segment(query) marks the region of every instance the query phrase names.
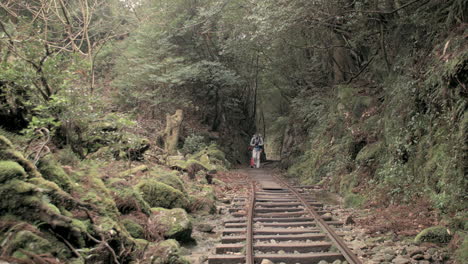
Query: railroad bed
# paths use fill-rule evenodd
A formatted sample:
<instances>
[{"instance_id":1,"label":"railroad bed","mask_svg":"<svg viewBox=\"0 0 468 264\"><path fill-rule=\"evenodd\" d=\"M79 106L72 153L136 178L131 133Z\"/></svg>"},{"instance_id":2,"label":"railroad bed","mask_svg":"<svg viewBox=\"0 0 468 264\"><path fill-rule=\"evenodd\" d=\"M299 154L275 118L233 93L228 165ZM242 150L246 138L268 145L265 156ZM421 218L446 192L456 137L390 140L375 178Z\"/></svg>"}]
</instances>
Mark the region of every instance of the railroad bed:
<instances>
[{"instance_id":1,"label":"railroad bed","mask_svg":"<svg viewBox=\"0 0 468 264\"><path fill-rule=\"evenodd\" d=\"M249 264L260 263L265 259L275 263L297 264L295 263L308 264L317 263L325 261L329 263L335 262L356 264L361 262L350 250L341 239L340 234L334 231L335 227L340 227L342 223L333 219L327 212L322 209L323 205L297 189L291 186L280 178L264 174L253 178L260 187L256 187L252 184L249 197L237 197L233 199L232 205L229 209L232 218L225 221L220 245L216 246L215 253L208 258L208 264L236 264L245 263Z\"/></svg>"}]
</instances>

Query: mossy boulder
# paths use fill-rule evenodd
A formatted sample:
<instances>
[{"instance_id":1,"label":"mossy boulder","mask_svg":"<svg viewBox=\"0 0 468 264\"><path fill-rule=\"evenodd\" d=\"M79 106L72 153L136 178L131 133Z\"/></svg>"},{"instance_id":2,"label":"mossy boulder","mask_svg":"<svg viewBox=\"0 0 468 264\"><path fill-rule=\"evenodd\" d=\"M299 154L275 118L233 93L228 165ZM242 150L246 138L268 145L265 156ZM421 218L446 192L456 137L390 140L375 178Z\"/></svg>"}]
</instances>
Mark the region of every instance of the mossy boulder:
<instances>
[{"instance_id":1,"label":"mossy boulder","mask_svg":"<svg viewBox=\"0 0 468 264\"><path fill-rule=\"evenodd\" d=\"M140 238L140 239L144 238L144 233L145 231L143 227L139 224L130 219L126 219L122 220L122 223L127 230L130 235L135 238Z\"/></svg>"},{"instance_id":2,"label":"mossy boulder","mask_svg":"<svg viewBox=\"0 0 468 264\"><path fill-rule=\"evenodd\" d=\"M192 155L190 155L188 160L193 160L197 161L202 165L209 170L226 171L230 166L230 164L225 157L225 154L220 150L216 144L213 144Z\"/></svg>"},{"instance_id":3,"label":"mossy boulder","mask_svg":"<svg viewBox=\"0 0 468 264\"><path fill-rule=\"evenodd\" d=\"M137 188L141 193L143 197L148 204L153 207L174 208L187 208L189 202L185 194L178 190L164 183L154 180L144 180L137 184Z\"/></svg>"},{"instance_id":4,"label":"mossy boulder","mask_svg":"<svg viewBox=\"0 0 468 264\"><path fill-rule=\"evenodd\" d=\"M13 148L13 145L9 139L2 135L0 135L0 150L2 149L6 149Z\"/></svg>"},{"instance_id":5,"label":"mossy boulder","mask_svg":"<svg viewBox=\"0 0 468 264\"><path fill-rule=\"evenodd\" d=\"M152 208L152 214L148 221L148 226L157 225L159 229L165 238L170 239L175 239L181 242L187 242L191 240L192 228L192 224L191 220L189 216L185 210L180 208L169 209L161 208Z\"/></svg>"},{"instance_id":6,"label":"mossy boulder","mask_svg":"<svg viewBox=\"0 0 468 264\"><path fill-rule=\"evenodd\" d=\"M183 182L180 177L175 170L171 172L161 173L155 175L155 179L160 182L164 183L184 193L186 192L185 187Z\"/></svg>"},{"instance_id":7,"label":"mossy boulder","mask_svg":"<svg viewBox=\"0 0 468 264\"><path fill-rule=\"evenodd\" d=\"M116 205L116 206L120 213L124 214L128 214L136 211L140 211L148 215L150 214L150 206L145 200L140 192L132 186L114 184L114 186L110 187L111 193Z\"/></svg>"},{"instance_id":8,"label":"mossy boulder","mask_svg":"<svg viewBox=\"0 0 468 264\"><path fill-rule=\"evenodd\" d=\"M22 251L22 250L33 253L38 254L50 253L54 251L54 246L46 239L40 236L39 235L28 230L24 230L17 232L8 244L8 248L13 249L12 255L13 257L24 258L28 258Z\"/></svg>"},{"instance_id":9,"label":"mossy boulder","mask_svg":"<svg viewBox=\"0 0 468 264\"><path fill-rule=\"evenodd\" d=\"M415 242L418 243L424 242L441 243L447 243L450 241L452 237L448 232L447 228L443 226L435 226L422 230L415 238Z\"/></svg>"},{"instance_id":10,"label":"mossy boulder","mask_svg":"<svg viewBox=\"0 0 468 264\"><path fill-rule=\"evenodd\" d=\"M150 245L145 252L143 259L141 262L143 264L187 264L191 263L188 260L181 256L180 247L179 243L173 239L169 239L159 243Z\"/></svg>"},{"instance_id":11,"label":"mossy boulder","mask_svg":"<svg viewBox=\"0 0 468 264\"><path fill-rule=\"evenodd\" d=\"M69 192L73 190L72 189L74 184L72 180L69 176L58 163L50 157L48 157L40 160L37 165L39 171L44 178L57 184L61 188L65 191Z\"/></svg>"},{"instance_id":12,"label":"mossy boulder","mask_svg":"<svg viewBox=\"0 0 468 264\"><path fill-rule=\"evenodd\" d=\"M18 164L17 162L11 161L0 161L0 183L3 183L12 179L24 179L28 176L27 175L23 167Z\"/></svg>"},{"instance_id":13,"label":"mossy boulder","mask_svg":"<svg viewBox=\"0 0 468 264\"><path fill-rule=\"evenodd\" d=\"M209 186L206 186L201 188L201 190L197 190L190 198L190 203L191 201L190 207L191 211L197 212L203 214L212 214L216 213L216 198L215 193L213 188Z\"/></svg>"}]
</instances>

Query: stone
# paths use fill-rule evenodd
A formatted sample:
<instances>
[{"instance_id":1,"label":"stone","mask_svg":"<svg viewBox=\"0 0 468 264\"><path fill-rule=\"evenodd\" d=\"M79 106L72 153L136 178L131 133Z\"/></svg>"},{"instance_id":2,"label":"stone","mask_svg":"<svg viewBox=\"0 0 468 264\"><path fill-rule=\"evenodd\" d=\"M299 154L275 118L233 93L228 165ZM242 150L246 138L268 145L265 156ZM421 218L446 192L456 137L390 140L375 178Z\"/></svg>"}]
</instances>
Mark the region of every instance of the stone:
<instances>
[{"instance_id":1,"label":"stone","mask_svg":"<svg viewBox=\"0 0 468 264\"><path fill-rule=\"evenodd\" d=\"M184 258L181 254L181 250L180 245L176 240L172 239L168 239L158 243L151 243L148 248L145 252L141 263L172 263L189 264L190 262Z\"/></svg>"},{"instance_id":2,"label":"stone","mask_svg":"<svg viewBox=\"0 0 468 264\"><path fill-rule=\"evenodd\" d=\"M136 186L137 190L141 192L143 199L152 207L175 208L187 208L189 204L189 201L185 194L169 185L152 179L146 179L140 181Z\"/></svg>"},{"instance_id":3,"label":"stone","mask_svg":"<svg viewBox=\"0 0 468 264\"><path fill-rule=\"evenodd\" d=\"M261 264L274 264L271 260L267 259L263 259L261 262Z\"/></svg>"},{"instance_id":4,"label":"stone","mask_svg":"<svg viewBox=\"0 0 468 264\"><path fill-rule=\"evenodd\" d=\"M317 263L319 264L328 264L328 262L324 260L322 260Z\"/></svg>"},{"instance_id":5,"label":"stone","mask_svg":"<svg viewBox=\"0 0 468 264\"><path fill-rule=\"evenodd\" d=\"M424 259L424 255L422 254L416 254L412 256L412 259L417 260L423 260Z\"/></svg>"},{"instance_id":6,"label":"stone","mask_svg":"<svg viewBox=\"0 0 468 264\"><path fill-rule=\"evenodd\" d=\"M395 254L386 254L388 253L384 254L384 260L389 262L393 260L395 258Z\"/></svg>"},{"instance_id":7,"label":"stone","mask_svg":"<svg viewBox=\"0 0 468 264\"><path fill-rule=\"evenodd\" d=\"M355 240L350 243L350 247L354 249L361 249L366 248L366 244L363 242L359 240Z\"/></svg>"},{"instance_id":8,"label":"stone","mask_svg":"<svg viewBox=\"0 0 468 264\"><path fill-rule=\"evenodd\" d=\"M424 242L441 243L446 243L450 241L452 236L448 233L447 228L443 226L432 226L434 227L427 228L420 232L415 238L415 242L418 243Z\"/></svg>"},{"instance_id":9,"label":"stone","mask_svg":"<svg viewBox=\"0 0 468 264\"><path fill-rule=\"evenodd\" d=\"M344 225L351 225L355 224L355 222L352 216L353 215L348 215L345 219L344 223L346 224Z\"/></svg>"},{"instance_id":10,"label":"stone","mask_svg":"<svg viewBox=\"0 0 468 264\"><path fill-rule=\"evenodd\" d=\"M414 248L409 248L408 251L408 255L412 257L415 255L422 254L423 254L423 250L421 248L417 247L412 247Z\"/></svg>"},{"instance_id":11,"label":"stone","mask_svg":"<svg viewBox=\"0 0 468 264\"><path fill-rule=\"evenodd\" d=\"M399 264L405 264L410 263L410 260L409 259L402 256L398 256L392 260L392 263Z\"/></svg>"},{"instance_id":12,"label":"stone","mask_svg":"<svg viewBox=\"0 0 468 264\"><path fill-rule=\"evenodd\" d=\"M331 264L342 264L341 260L336 260Z\"/></svg>"},{"instance_id":13,"label":"stone","mask_svg":"<svg viewBox=\"0 0 468 264\"><path fill-rule=\"evenodd\" d=\"M326 214L322 215L322 217L327 218L331 218L332 216L332 214L330 213L324 213Z\"/></svg>"},{"instance_id":14,"label":"stone","mask_svg":"<svg viewBox=\"0 0 468 264\"><path fill-rule=\"evenodd\" d=\"M184 209L178 208L171 209L159 208L151 208L152 214L148 220L148 226L152 226L157 225L157 228L162 231L163 236L167 239L175 239L180 242L187 242L192 240L191 236L192 232L192 223L187 213Z\"/></svg>"},{"instance_id":15,"label":"stone","mask_svg":"<svg viewBox=\"0 0 468 264\"><path fill-rule=\"evenodd\" d=\"M204 223L200 224L196 227L199 231L208 233L212 232L215 227L215 226L212 225L207 223Z\"/></svg>"}]
</instances>

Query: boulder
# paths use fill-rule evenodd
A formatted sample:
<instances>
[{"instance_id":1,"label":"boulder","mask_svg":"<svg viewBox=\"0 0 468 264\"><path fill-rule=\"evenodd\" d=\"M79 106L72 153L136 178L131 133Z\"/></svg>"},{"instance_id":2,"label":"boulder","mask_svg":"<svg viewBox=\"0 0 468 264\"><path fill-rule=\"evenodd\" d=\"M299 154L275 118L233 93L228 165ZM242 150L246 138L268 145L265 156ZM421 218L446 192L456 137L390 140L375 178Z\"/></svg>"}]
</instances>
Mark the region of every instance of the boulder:
<instances>
[{"instance_id":1,"label":"boulder","mask_svg":"<svg viewBox=\"0 0 468 264\"><path fill-rule=\"evenodd\" d=\"M27 175L23 167L18 164L17 162L11 161L0 161L0 183L3 183L13 179L25 179Z\"/></svg>"},{"instance_id":2,"label":"boulder","mask_svg":"<svg viewBox=\"0 0 468 264\"><path fill-rule=\"evenodd\" d=\"M175 239L181 242L187 242L191 240L192 228L192 223L187 213L184 209L178 208L171 209L159 208L152 208L152 214L148 221L148 226L151 230L151 227L156 225L162 234L166 239Z\"/></svg>"},{"instance_id":3,"label":"boulder","mask_svg":"<svg viewBox=\"0 0 468 264\"><path fill-rule=\"evenodd\" d=\"M189 202L185 194L178 190L164 183L154 180L143 180L135 186L140 192L147 203L152 207L175 208L187 208Z\"/></svg>"},{"instance_id":4,"label":"boulder","mask_svg":"<svg viewBox=\"0 0 468 264\"><path fill-rule=\"evenodd\" d=\"M155 244L151 244L147 249L140 263L145 264L187 264L191 263L188 260L181 256L180 251L180 246L178 242L173 239L169 239Z\"/></svg>"},{"instance_id":5,"label":"boulder","mask_svg":"<svg viewBox=\"0 0 468 264\"><path fill-rule=\"evenodd\" d=\"M423 242L442 243L446 243L450 241L451 240L451 236L448 232L446 227L440 226L434 226L421 231L415 238L415 242L419 243Z\"/></svg>"},{"instance_id":6,"label":"boulder","mask_svg":"<svg viewBox=\"0 0 468 264\"><path fill-rule=\"evenodd\" d=\"M209 186L208 186L201 188L201 190L197 192L190 197L190 207L191 211L196 212L203 214L215 214L216 212L216 198L215 193L213 188Z\"/></svg>"},{"instance_id":7,"label":"boulder","mask_svg":"<svg viewBox=\"0 0 468 264\"><path fill-rule=\"evenodd\" d=\"M122 222L125 228L128 232L133 238L140 238L140 239L144 238L144 233L145 231L143 227L139 224L130 219L123 219Z\"/></svg>"}]
</instances>

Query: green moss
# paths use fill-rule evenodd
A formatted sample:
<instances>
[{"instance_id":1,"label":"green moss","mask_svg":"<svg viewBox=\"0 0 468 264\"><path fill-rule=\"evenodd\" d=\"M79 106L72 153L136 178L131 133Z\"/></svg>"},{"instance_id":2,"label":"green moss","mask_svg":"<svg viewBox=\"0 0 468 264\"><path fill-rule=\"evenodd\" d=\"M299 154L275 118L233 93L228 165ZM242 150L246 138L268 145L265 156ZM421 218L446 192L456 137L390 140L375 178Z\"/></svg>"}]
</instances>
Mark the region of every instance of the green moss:
<instances>
[{"instance_id":1,"label":"green moss","mask_svg":"<svg viewBox=\"0 0 468 264\"><path fill-rule=\"evenodd\" d=\"M135 211L140 211L148 215L150 214L150 207L143 197L141 193L132 186L123 185L115 187L110 187L112 195L118 210L123 214L128 214Z\"/></svg>"},{"instance_id":2,"label":"green moss","mask_svg":"<svg viewBox=\"0 0 468 264\"><path fill-rule=\"evenodd\" d=\"M2 135L0 135L0 149L4 149L13 148L13 145L9 139Z\"/></svg>"},{"instance_id":3,"label":"green moss","mask_svg":"<svg viewBox=\"0 0 468 264\"><path fill-rule=\"evenodd\" d=\"M214 190L215 189L210 186L205 186L200 189L201 190L196 190L192 196L190 198L190 211L205 214L212 214L216 213L216 198Z\"/></svg>"},{"instance_id":4,"label":"green moss","mask_svg":"<svg viewBox=\"0 0 468 264\"><path fill-rule=\"evenodd\" d=\"M186 192L185 187L182 181L175 171L168 173L164 173L156 175L155 179L160 182L164 183L182 192Z\"/></svg>"},{"instance_id":5,"label":"green moss","mask_svg":"<svg viewBox=\"0 0 468 264\"><path fill-rule=\"evenodd\" d=\"M3 183L9 180L17 178L19 179L23 179L27 177L25 170L18 163L11 161L0 161L0 183Z\"/></svg>"},{"instance_id":6,"label":"green moss","mask_svg":"<svg viewBox=\"0 0 468 264\"><path fill-rule=\"evenodd\" d=\"M178 208L171 209L159 208L152 208L153 213L149 220L149 224L158 224L163 233L163 237L171 239L175 239L181 242L186 242L191 240L192 228L192 224L191 220L189 216L184 209Z\"/></svg>"},{"instance_id":7,"label":"green moss","mask_svg":"<svg viewBox=\"0 0 468 264\"><path fill-rule=\"evenodd\" d=\"M456 258L459 262L460 263L466 263L468 260L468 235L466 234L464 234L463 242L462 243L455 253Z\"/></svg>"},{"instance_id":8,"label":"green moss","mask_svg":"<svg viewBox=\"0 0 468 264\"><path fill-rule=\"evenodd\" d=\"M121 221L123 222L122 223L127 230L130 235L135 238L144 238L144 233L145 231L143 227L130 219L125 219Z\"/></svg>"},{"instance_id":9,"label":"green moss","mask_svg":"<svg viewBox=\"0 0 468 264\"><path fill-rule=\"evenodd\" d=\"M85 221L80 220L76 219L72 219L72 221L71 225L75 228L81 232L89 232L90 228L90 224L89 220Z\"/></svg>"},{"instance_id":10,"label":"green moss","mask_svg":"<svg viewBox=\"0 0 468 264\"><path fill-rule=\"evenodd\" d=\"M346 207L350 207L357 208L361 207L364 202L365 202L365 198L361 195L357 194L351 194L353 193L346 195L344 199L344 203Z\"/></svg>"},{"instance_id":11,"label":"green moss","mask_svg":"<svg viewBox=\"0 0 468 264\"><path fill-rule=\"evenodd\" d=\"M69 177L58 163L50 157L48 157L40 160L37 166L40 172L44 178L50 181L55 183L62 189L68 192L72 191L73 186L74 184L70 177Z\"/></svg>"},{"instance_id":12,"label":"green moss","mask_svg":"<svg viewBox=\"0 0 468 264\"><path fill-rule=\"evenodd\" d=\"M374 162L382 149L382 143L380 142L379 142L367 145L360 151L359 152L356 157L356 162L361 165L368 165Z\"/></svg>"},{"instance_id":13,"label":"green moss","mask_svg":"<svg viewBox=\"0 0 468 264\"><path fill-rule=\"evenodd\" d=\"M87 203L92 204L96 207L100 215L105 216L116 218L120 215L113 197L110 190L107 188L99 176L99 175L95 169L90 169L79 173L77 178L80 178L81 184L75 188L77 193L82 201Z\"/></svg>"},{"instance_id":14,"label":"green moss","mask_svg":"<svg viewBox=\"0 0 468 264\"><path fill-rule=\"evenodd\" d=\"M447 228L442 226L435 226L422 230L415 238L415 242L418 243L425 242L442 243L446 243L450 241L452 236L448 233Z\"/></svg>"},{"instance_id":15,"label":"green moss","mask_svg":"<svg viewBox=\"0 0 468 264\"><path fill-rule=\"evenodd\" d=\"M179 255L181 254L180 250L180 246L178 242L172 239L168 239L157 244L153 245L147 250L148 254L145 255L145 260L142 261L146 264L146 260L150 261L154 264L191 264L188 260Z\"/></svg>"},{"instance_id":16,"label":"green moss","mask_svg":"<svg viewBox=\"0 0 468 264\"><path fill-rule=\"evenodd\" d=\"M192 155L190 155L188 160L194 160L198 162L207 169L212 170L224 171L230 167L230 163L226 160L225 155L218 147L216 144L213 144ZM190 164L186 164L186 168L187 166Z\"/></svg>"},{"instance_id":17,"label":"green moss","mask_svg":"<svg viewBox=\"0 0 468 264\"><path fill-rule=\"evenodd\" d=\"M0 159L9 160L11 160L16 162L21 165L31 178L32 177L41 177L40 173L38 171L34 165L28 160L25 158L21 152L10 149L5 149L7 150L0 151Z\"/></svg>"},{"instance_id":18,"label":"green moss","mask_svg":"<svg viewBox=\"0 0 468 264\"><path fill-rule=\"evenodd\" d=\"M18 250L20 249L37 254L42 254L54 252L54 246L46 239L32 232L27 230L23 230L15 234L13 238L9 244L9 248L14 252L13 255L22 258L26 257Z\"/></svg>"},{"instance_id":19,"label":"green moss","mask_svg":"<svg viewBox=\"0 0 468 264\"><path fill-rule=\"evenodd\" d=\"M148 204L153 207L174 208L178 207L181 208L187 208L189 203L187 198L184 193L166 184L153 180L143 180L135 187L141 192L143 197Z\"/></svg>"},{"instance_id":20,"label":"green moss","mask_svg":"<svg viewBox=\"0 0 468 264\"><path fill-rule=\"evenodd\" d=\"M119 172L119 177L123 177L122 178L128 177L139 172L144 172L148 170L148 167L145 165L141 165L136 167L135 167L128 170L124 171L120 173Z\"/></svg>"}]
</instances>

